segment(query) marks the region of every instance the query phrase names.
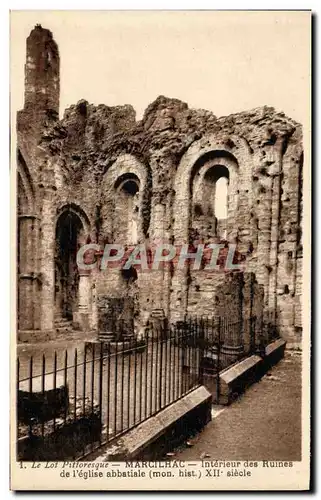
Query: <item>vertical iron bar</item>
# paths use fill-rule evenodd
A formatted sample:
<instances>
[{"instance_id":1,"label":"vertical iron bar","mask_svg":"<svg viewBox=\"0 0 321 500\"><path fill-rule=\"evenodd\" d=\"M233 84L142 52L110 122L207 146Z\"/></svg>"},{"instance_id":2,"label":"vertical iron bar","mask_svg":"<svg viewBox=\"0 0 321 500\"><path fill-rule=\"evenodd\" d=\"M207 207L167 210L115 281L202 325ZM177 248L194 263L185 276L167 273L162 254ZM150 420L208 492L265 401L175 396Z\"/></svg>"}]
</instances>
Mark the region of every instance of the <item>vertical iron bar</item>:
<instances>
[{"instance_id":1,"label":"vertical iron bar","mask_svg":"<svg viewBox=\"0 0 321 500\"><path fill-rule=\"evenodd\" d=\"M82 392L83 396L83 400L82 411L84 417L85 415L86 406L85 408L86 397L86 365L87 361L86 358L87 354L86 343L84 348L83 363L83 379L82 381L83 385ZM83 450L83 456L85 453L85 443L84 441Z\"/></svg>"},{"instance_id":2,"label":"vertical iron bar","mask_svg":"<svg viewBox=\"0 0 321 500\"><path fill-rule=\"evenodd\" d=\"M110 345L108 345L107 365L107 378L108 376L107 385L107 409L106 436L106 440L108 443L109 439L109 429L110 421L109 423L110 407L110 371L111 373L110 366L111 355L110 350Z\"/></svg>"},{"instance_id":3,"label":"vertical iron bar","mask_svg":"<svg viewBox=\"0 0 321 500\"><path fill-rule=\"evenodd\" d=\"M203 369L204 355L205 349L204 342L203 329L203 325L201 319L199 319L198 322L199 342L199 384L203 385Z\"/></svg>"},{"instance_id":4,"label":"vertical iron bar","mask_svg":"<svg viewBox=\"0 0 321 500\"><path fill-rule=\"evenodd\" d=\"M86 375L87 357L87 353L86 346L84 350L83 371L83 410L83 415L85 415L85 411L86 395Z\"/></svg>"},{"instance_id":5,"label":"vertical iron bar","mask_svg":"<svg viewBox=\"0 0 321 500\"><path fill-rule=\"evenodd\" d=\"M54 375L53 373L54 379L54 384L53 382L54 390L54 408L53 425L53 429L55 432L56 424L56 418L57 400L57 392L56 388L57 382L57 353L55 350L54 355Z\"/></svg>"},{"instance_id":6,"label":"vertical iron bar","mask_svg":"<svg viewBox=\"0 0 321 500\"><path fill-rule=\"evenodd\" d=\"M139 360L139 364L140 382L139 388L140 386L139 397L139 422L141 422L142 418L142 409L143 399L142 395L143 387L143 362L142 364L143 358L143 353L141 350Z\"/></svg>"},{"instance_id":7,"label":"vertical iron bar","mask_svg":"<svg viewBox=\"0 0 321 500\"><path fill-rule=\"evenodd\" d=\"M93 343L92 346L92 357L91 376L91 414L93 414L94 408L94 392L95 374L95 343Z\"/></svg>"},{"instance_id":8,"label":"vertical iron bar","mask_svg":"<svg viewBox=\"0 0 321 500\"><path fill-rule=\"evenodd\" d=\"M147 382L148 368L148 359L149 353L148 355L149 347L149 332L147 332L146 337L146 346L145 365L145 374L144 381L145 385L144 390L144 398L145 396L144 405L144 421L147 417L147 413L148 397L148 386Z\"/></svg>"},{"instance_id":9,"label":"vertical iron bar","mask_svg":"<svg viewBox=\"0 0 321 500\"><path fill-rule=\"evenodd\" d=\"M174 348L174 326L172 325L170 329L170 361L171 365L170 384L170 402L174 402L174 396L175 376L175 352L173 346Z\"/></svg>"},{"instance_id":10,"label":"vertical iron bar","mask_svg":"<svg viewBox=\"0 0 321 500\"><path fill-rule=\"evenodd\" d=\"M179 345L179 339L178 328L176 324L175 331L175 342L174 346L175 368L175 382L174 399L175 401L178 397L178 365Z\"/></svg>"},{"instance_id":11,"label":"vertical iron bar","mask_svg":"<svg viewBox=\"0 0 321 500\"><path fill-rule=\"evenodd\" d=\"M168 397L169 395L168 402L170 405L171 401L171 375L172 369L171 350L171 328L169 328L168 348L169 349L168 358Z\"/></svg>"},{"instance_id":12,"label":"vertical iron bar","mask_svg":"<svg viewBox=\"0 0 321 500\"><path fill-rule=\"evenodd\" d=\"M195 384L195 374L197 362L196 357L196 323L194 319L193 324L193 342L192 361L193 368L192 377L192 385L194 388Z\"/></svg>"},{"instance_id":13,"label":"vertical iron bar","mask_svg":"<svg viewBox=\"0 0 321 500\"><path fill-rule=\"evenodd\" d=\"M137 376L137 339L135 339L134 348L134 378L133 376L134 382L134 393L133 397L134 401L133 416L133 425L137 424L136 423L136 396ZM140 388L140 395L141 393L141 378L139 382Z\"/></svg>"},{"instance_id":14,"label":"vertical iron bar","mask_svg":"<svg viewBox=\"0 0 321 500\"><path fill-rule=\"evenodd\" d=\"M91 417L93 417L94 409L94 392L95 372L95 343L92 343L92 357L91 364L92 362L91 371ZM93 449L93 441L91 444L91 449Z\"/></svg>"},{"instance_id":15,"label":"vertical iron bar","mask_svg":"<svg viewBox=\"0 0 321 500\"><path fill-rule=\"evenodd\" d=\"M167 336L168 338L167 331L165 336L164 343L164 368L163 372L164 376L164 391L163 402L163 406L166 407L167 401L167 386L168 366L168 359L167 355L168 343Z\"/></svg>"},{"instance_id":16,"label":"vertical iron bar","mask_svg":"<svg viewBox=\"0 0 321 500\"><path fill-rule=\"evenodd\" d=\"M67 380L68 362L68 351L66 348L65 352L64 367L64 387L67 387ZM64 417L64 423L66 422L67 416L67 405L65 406Z\"/></svg>"},{"instance_id":17,"label":"vertical iron bar","mask_svg":"<svg viewBox=\"0 0 321 500\"><path fill-rule=\"evenodd\" d=\"M77 348L75 348L74 359L74 420L76 420L77 416L77 360L78 362L77 357L78 357Z\"/></svg>"},{"instance_id":18,"label":"vertical iron bar","mask_svg":"<svg viewBox=\"0 0 321 500\"><path fill-rule=\"evenodd\" d=\"M42 370L41 387L41 391L44 398L45 386L45 356L43 353L42 360ZM41 433L42 439L44 436L44 418L42 418L41 427Z\"/></svg>"},{"instance_id":19,"label":"vertical iron bar","mask_svg":"<svg viewBox=\"0 0 321 500\"><path fill-rule=\"evenodd\" d=\"M178 346L177 333L177 328L175 325L174 330L174 347L173 351L174 363L173 385L173 400L174 402L177 396L177 350Z\"/></svg>"},{"instance_id":20,"label":"vertical iron bar","mask_svg":"<svg viewBox=\"0 0 321 500\"><path fill-rule=\"evenodd\" d=\"M29 362L29 393L32 393L33 377L33 356L31 356Z\"/></svg>"},{"instance_id":21,"label":"vertical iron bar","mask_svg":"<svg viewBox=\"0 0 321 500\"><path fill-rule=\"evenodd\" d=\"M153 377L154 351L154 340L153 336L154 336L154 332L153 330L152 335L153 335L151 340L151 362L150 367L151 365L150 372L150 399L149 416L151 416L153 411L153 399L152 401L153 393Z\"/></svg>"},{"instance_id":22,"label":"vertical iron bar","mask_svg":"<svg viewBox=\"0 0 321 500\"><path fill-rule=\"evenodd\" d=\"M32 394L33 378L33 356L30 357L29 366L29 393ZM32 426L33 420L32 422L32 417L30 414L29 419L29 436L31 439L32 435Z\"/></svg>"},{"instance_id":23,"label":"vertical iron bar","mask_svg":"<svg viewBox=\"0 0 321 500\"><path fill-rule=\"evenodd\" d=\"M114 435L116 435L117 431L117 397L118 379L117 381L118 375L118 342L116 342L115 345L115 357L114 355L115 362L115 366L114 395Z\"/></svg>"},{"instance_id":24,"label":"vertical iron bar","mask_svg":"<svg viewBox=\"0 0 321 500\"><path fill-rule=\"evenodd\" d=\"M193 343L193 325L192 318L190 318L189 323L188 342L188 385L187 390L190 390L191 386L191 373L192 369L191 356L192 351L191 351Z\"/></svg>"},{"instance_id":25,"label":"vertical iron bar","mask_svg":"<svg viewBox=\"0 0 321 500\"><path fill-rule=\"evenodd\" d=\"M185 354L186 333L185 326L186 322L185 324L184 322L184 329L181 336L181 354L180 358L181 360L180 377L181 381L180 386L180 392L179 397L183 396L186 379L184 372Z\"/></svg>"},{"instance_id":26,"label":"vertical iron bar","mask_svg":"<svg viewBox=\"0 0 321 500\"><path fill-rule=\"evenodd\" d=\"M159 399L159 392L158 394L159 386L159 380L158 382L159 374L159 364L158 360L159 354L159 344L160 340L158 336L156 339L155 358L155 364L154 362L155 368L155 390L153 394L154 394L155 400L155 409L154 407L155 412L157 412Z\"/></svg>"},{"instance_id":27,"label":"vertical iron bar","mask_svg":"<svg viewBox=\"0 0 321 500\"><path fill-rule=\"evenodd\" d=\"M131 368L131 355L132 351L130 350L128 354L128 362L127 391L127 429L131 428L130 427L130 398L131 392L130 388ZM134 382L134 392L135 392L136 384L136 369L135 367ZM134 395L134 414L135 416L136 407L135 394ZM134 353L136 353L135 345L135 341L134 344Z\"/></svg>"},{"instance_id":28,"label":"vertical iron bar","mask_svg":"<svg viewBox=\"0 0 321 500\"><path fill-rule=\"evenodd\" d=\"M16 404L16 433L17 431L16 438L16 442L18 442L19 436L19 399L20 379L20 361L18 356L17 360L17 364L16 381L17 390L16 397L17 397ZM18 450L16 447L16 461L18 457Z\"/></svg>"},{"instance_id":29,"label":"vertical iron bar","mask_svg":"<svg viewBox=\"0 0 321 500\"><path fill-rule=\"evenodd\" d=\"M123 431L124 419L124 374L125 354L125 348L124 339L122 345L121 364L122 369L121 382L121 431Z\"/></svg>"},{"instance_id":30,"label":"vertical iron bar","mask_svg":"<svg viewBox=\"0 0 321 500\"><path fill-rule=\"evenodd\" d=\"M177 368L176 373L177 381L176 379L177 385L177 392L176 399L178 399L180 395L180 381L181 377L180 368L180 358L181 342L180 331L178 327L177 328Z\"/></svg>"},{"instance_id":31,"label":"vertical iron bar","mask_svg":"<svg viewBox=\"0 0 321 500\"><path fill-rule=\"evenodd\" d=\"M100 415L99 415L101 427L102 427L102 396L103 376L103 344L104 343L100 342L100 353L99 372L99 385L98 389L99 393L99 409ZM99 441L101 445L101 431L99 434Z\"/></svg>"},{"instance_id":32,"label":"vertical iron bar","mask_svg":"<svg viewBox=\"0 0 321 500\"><path fill-rule=\"evenodd\" d=\"M162 406L162 391L163 389L162 384L163 364L163 342L161 337L160 342L160 348L159 367L159 385L158 389L159 393L159 400L158 402L159 406L159 410L161 410Z\"/></svg>"},{"instance_id":33,"label":"vertical iron bar","mask_svg":"<svg viewBox=\"0 0 321 500\"><path fill-rule=\"evenodd\" d=\"M221 339L221 319L219 316L218 321L218 340L217 359L216 378L216 403L219 404L220 396L220 364L221 344L222 346Z\"/></svg>"},{"instance_id":34,"label":"vertical iron bar","mask_svg":"<svg viewBox=\"0 0 321 500\"><path fill-rule=\"evenodd\" d=\"M171 353L173 369L172 376L172 387L171 402L175 401L175 397L176 379L176 368L175 349L175 345L176 341L175 336L175 327L173 324L172 331L172 340L171 345L172 343L172 355Z\"/></svg>"},{"instance_id":35,"label":"vertical iron bar","mask_svg":"<svg viewBox=\"0 0 321 500\"><path fill-rule=\"evenodd\" d=\"M147 333L146 343L146 347L145 366L145 375L144 379L145 383L144 393L145 397L144 404L145 402L144 415L144 419L148 418L147 417L148 401L148 384L147 380L148 376L148 367L149 347L149 334Z\"/></svg>"}]
</instances>

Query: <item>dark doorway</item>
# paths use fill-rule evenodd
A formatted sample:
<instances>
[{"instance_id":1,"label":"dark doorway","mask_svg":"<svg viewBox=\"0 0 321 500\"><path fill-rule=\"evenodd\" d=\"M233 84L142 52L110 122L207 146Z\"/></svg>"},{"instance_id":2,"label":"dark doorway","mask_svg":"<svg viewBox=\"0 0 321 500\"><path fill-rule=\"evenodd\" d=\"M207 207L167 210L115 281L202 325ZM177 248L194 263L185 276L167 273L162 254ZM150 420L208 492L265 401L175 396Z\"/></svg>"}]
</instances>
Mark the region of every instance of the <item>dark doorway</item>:
<instances>
[{"instance_id":1,"label":"dark doorway","mask_svg":"<svg viewBox=\"0 0 321 500\"><path fill-rule=\"evenodd\" d=\"M76 260L77 252L80 246L79 236L83 230L83 225L78 215L74 211L66 209L58 218L56 229L56 244L55 267L55 296L56 318L64 318L69 320L73 320L73 313L77 307L78 297L78 293L79 275Z\"/></svg>"}]
</instances>

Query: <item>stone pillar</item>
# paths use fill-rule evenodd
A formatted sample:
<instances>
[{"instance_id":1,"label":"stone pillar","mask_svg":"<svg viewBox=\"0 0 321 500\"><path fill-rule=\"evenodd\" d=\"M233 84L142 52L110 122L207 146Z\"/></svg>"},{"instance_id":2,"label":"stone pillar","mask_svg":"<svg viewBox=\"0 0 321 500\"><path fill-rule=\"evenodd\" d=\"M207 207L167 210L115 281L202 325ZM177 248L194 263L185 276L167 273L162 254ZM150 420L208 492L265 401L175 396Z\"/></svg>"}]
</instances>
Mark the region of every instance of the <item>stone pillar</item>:
<instances>
[{"instance_id":1,"label":"stone pillar","mask_svg":"<svg viewBox=\"0 0 321 500\"><path fill-rule=\"evenodd\" d=\"M243 324L243 340L244 350L246 354L251 353L249 352L255 348L254 327L255 329L254 320L254 313L253 309L254 295L254 284L255 278L254 273L244 273L243 298L243 312L242 316Z\"/></svg>"},{"instance_id":2,"label":"stone pillar","mask_svg":"<svg viewBox=\"0 0 321 500\"><path fill-rule=\"evenodd\" d=\"M40 322L41 330L52 330L54 326L54 298L55 276L55 224L56 224L54 208L54 189L47 187L43 192L42 216L41 229L41 264L40 268L42 273L41 302L41 309Z\"/></svg>"},{"instance_id":3,"label":"stone pillar","mask_svg":"<svg viewBox=\"0 0 321 500\"><path fill-rule=\"evenodd\" d=\"M98 318L97 297L97 288L95 276L92 276L92 288L91 286L92 292L91 313L89 319L89 324L90 330L97 330L98 326Z\"/></svg>"},{"instance_id":4,"label":"stone pillar","mask_svg":"<svg viewBox=\"0 0 321 500\"><path fill-rule=\"evenodd\" d=\"M166 209L165 205L161 203L157 203L152 209L152 213L151 215L152 219L151 228L152 232L151 237L155 253L157 247L164 242L164 222ZM159 309L164 309L164 303L163 299L164 291L164 277L166 270L165 271L164 266L161 262L158 270L152 270L151 273L153 285L154 295L154 308Z\"/></svg>"},{"instance_id":5,"label":"stone pillar","mask_svg":"<svg viewBox=\"0 0 321 500\"><path fill-rule=\"evenodd\" d=\"M37 277L35 266L35 228L36 216L29 214L20 214L18 218L19 246L18 250L19 254L18 281L19 279L18 292L18 324L19 330L31 330L35 328L35 323L36 319L35 314L35 281Z\"/></svg>"},{"instance_id":6,"label":"stone pillar","mask_svg":"<svg viewBox=\"0 0 321 500\"><path fill-rule=\"evenodd\" d=\"M188 298L188 269L185 265L183 269L178 269L176 264L171 282L170 320L173 322L183 320L187 312ZM191 202L189 194L183 191L183 194L179 192L175 192L175 199L173 207L173 216L174 222L173 227L174 243L176 246L177 251L181 252L182 245L189 243L189 227L190 205Z\"/></svg>"},{"instance_id":7,"label":"stone pillar","mask_svg":"<svg viewBox=\"0 0 321 500\"><path fill-rule=\"evenodd\" d=\"M235 273L231 272L225 274L224 282L218 287L216 292L218 299L218 304L217 311L221 319L220 324L221 331L220 336L222 343L222 351L223 357L226 361L226 366L236 361L243 352L244 348L243 333L243 323L242 316L243 310L242 306L243 300L243 273Z\"/></svg>"},{"instance_id":8,"label":"stone pillar","mask_svg":"<svg viewBox=\"0 0 321 500\"><path fill-rule=\"evenodd\" d=\"M269 287L270 277L269 275L271 270L269 266L270 260L270 248L271 226L271 200L272 182L270 177L266 177L259 186L259 196L261 193L261 200L258 211L259 227L258 238L257 261L257 276L258 280L264 287L264 329L270 321L269 308Z\"/></svg>"},{"instance_id":9,"label":"stone pillar","mask_svg":"<svg viewBox=\"0 0 321 500\"><path fill-rule=\"evenodd\" d=\"M82 330L88 330L89 326L90 299L91 297L91 279L90 272L83 270L79 274L78 300L78 312L74 315L74 319L79 323Z\"/></svg>"}]
</instances>

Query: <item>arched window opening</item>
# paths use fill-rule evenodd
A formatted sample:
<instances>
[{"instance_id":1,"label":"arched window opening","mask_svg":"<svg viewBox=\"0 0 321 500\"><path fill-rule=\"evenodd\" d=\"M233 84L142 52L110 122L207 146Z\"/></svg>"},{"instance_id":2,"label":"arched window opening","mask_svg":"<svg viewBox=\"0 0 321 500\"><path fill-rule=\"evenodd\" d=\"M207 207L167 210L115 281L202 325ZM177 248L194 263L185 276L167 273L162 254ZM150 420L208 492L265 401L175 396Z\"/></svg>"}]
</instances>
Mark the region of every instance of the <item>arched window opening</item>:
<instances>
[{"instance_id":1,"label":"arched window opening","mask_svg":"<svg viewBox=\"0 0 321 500\"><path fill-rule=\"evenodd\" d=\"M139 237L139 221L140 213L139 204L140 196L139 198L140 182L138 178L135 174L125 174L118 179L115 185L116 190L115 209L115 215L114 238L117 243L130 244L134 244L138 243Z\"/></svg>"},{"instance_id":2,"label":"arched window opening","mask_svg":"<svg viewBox=\"0 0 321 500\"><path fill-rule=\"evenodd\" d=\"M215 205L215 215L218 220L227 218L227 196L228 180L226 177L222 177L216 182Z\"/></svg>"},{"instance_id":3,"label":"arched window opening","mask_svg":"<svg viewBox=\"0 0 321 500\"><path fill-rule=\"evenodd\" d=\"M196 174L193 184L193 228L202 240L207 240L216 237L222 239L226 239L226 225L228 210L228 198L229 172L228 168L220 164L216 164L212 161L209 165L205 163L200 171Z\"/></svg>"}]
</instances>

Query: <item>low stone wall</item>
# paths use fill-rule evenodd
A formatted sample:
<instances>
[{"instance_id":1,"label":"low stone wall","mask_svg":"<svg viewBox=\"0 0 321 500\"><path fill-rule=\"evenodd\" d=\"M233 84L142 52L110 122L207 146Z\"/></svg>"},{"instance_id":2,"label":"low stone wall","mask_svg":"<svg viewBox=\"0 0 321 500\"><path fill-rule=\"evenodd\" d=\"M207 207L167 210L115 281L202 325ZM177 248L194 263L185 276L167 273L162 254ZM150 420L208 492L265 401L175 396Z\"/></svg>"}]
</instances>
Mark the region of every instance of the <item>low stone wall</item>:
<instances>
[{"instance_id":1,"label":"low stone wall","mask_svg":"<svg viewBox=\"0 0 321 500\"><path fill-rule=\"evenodd\" d=\"M211 419L211 394L204 386L200 386L182 398L136 427L117 440L112 444L108 445L97 452L87 457L87 460L106 461L115 460L150 459L160 459L184 440L192 433L201 430Z\"/></svg>"},{"instance_id":2,"label":"low stone wall","mask_svg":"<svg viewBox=\"0 0 321 500\"><path fill-rule=\"evenodd\" d=\"M217 404L229 405L239 394L244 392L248 386L259 380L269 369L283 358L285 349L286 343L283 339L278 339L266 346L265 351L261 356L257 355L253 355L235 363L231 366L223 370L219 374L207 372L203 376L203 382L212 396L212 401Z\"/></svg>"}]
</instances>

